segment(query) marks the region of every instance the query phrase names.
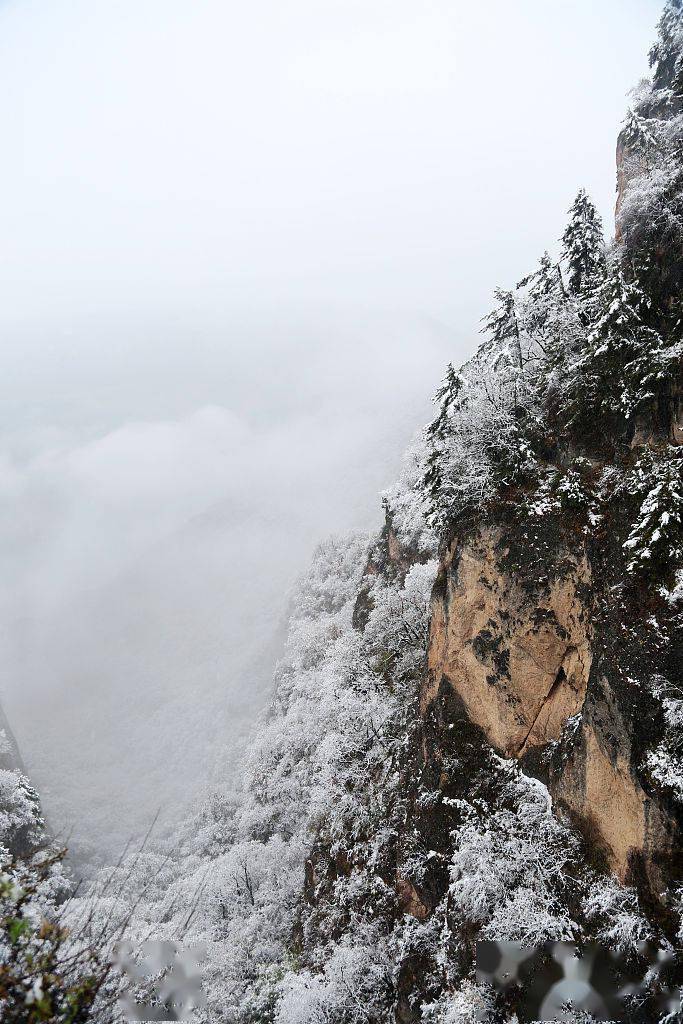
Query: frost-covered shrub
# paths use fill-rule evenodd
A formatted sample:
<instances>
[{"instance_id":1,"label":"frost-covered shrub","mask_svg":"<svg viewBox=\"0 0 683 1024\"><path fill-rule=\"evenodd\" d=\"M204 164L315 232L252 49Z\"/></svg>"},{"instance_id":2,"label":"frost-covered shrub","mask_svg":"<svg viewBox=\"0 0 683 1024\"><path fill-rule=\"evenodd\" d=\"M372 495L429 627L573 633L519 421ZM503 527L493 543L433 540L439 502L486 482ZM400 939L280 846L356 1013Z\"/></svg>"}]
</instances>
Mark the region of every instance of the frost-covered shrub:
<instances>
[{"instance_id":1,"label":"frost-covered shrub","mask_svg":"<svg viewBox=\"0 0 683 1024\"><path fill-rule=\"evenodd\" d=\"M306 969L298 974L289 973L281 985L281 997L276 1014L277 1024L365 1024L368 1020L381 1019L385 1005L384 995L391 987L391 960L378 934L371 945L355 941L351 944L340 943L325 951L325 960L321 971L314 973Z\"/></svg>"},{"instance_id":2,"label":"frost-covered shrub","mask_svg":"<svg viewBox=\"0 0 683 1024\"><path fill-rule=\"evenodd\" d=\"M451 865L450 903L456 914L479 928L481 938L518 941L533 945L546 940L571 939L577 934L577 926L568 912L567 901L573 882L569 870L577 855L577 840L553 815L549 793L540 782L512 773L502 794L509 804L499 809L486 808L480 815L473 808L454 836L455 850Z\"/></svg>"},{"instance_id":3,"label":"frost-covered shrub","mask_svg":"<svg viewBox=\"0 0 683 1024\"><path fill-rule=\"evenodd\" d=\"M66 880L60 870L63 852L34 862L6 861L0 871L0 1018L7 1024L38 1024L49 1021L53 1024L75 1024L91 1020L95 1000L105 984L110 971L105 944L84 943L73 937L61 923L54 899Z\"/></svg>"},{"instance_id":4,"label":"frost-covered shrub","mask_svg":"<svg viewBox=\"0 0 683 1024\"><path fill-rule=\"evenodd\" d=\"M91 1019L94 1003L106 982L110 970L107 941L91 941L82 934L74 934L66 925L65 901L73 890L73 882L64 866L64 851L55 847L47 831L36 792L22 773L16 770L0 770L0 1019L9 1024L37 1024L48 1021L58 1024L77 1024Z\"/></svg>"},{"instance_id":5,"label":"frost-covered shrub","mask_svg":"<svg viewBox=\"0 0 683 1024\"><path fill-rule=\"evenodd\" d=\"M392 523L399 541L404 548L415 552L419 555L434 555L438 542L437 533L428 521L429 511L427 496L423 485L424 465L426 456L424 436L419 435L409 446L403 457L398 481L383 492L382 497L392 516Z\"/></svg>"},{"instance_id":6,"label":"frost-covered shrub","mask_svg":"<svg viewBox=\"0 0 683 1024\"><path fill-rule=\"evenodd\" d=\"M633 887L623 886L613 876L594 876L589 880L587 891L582 901L582 907L587 920L593 927L593 934L595 939L609 948L621 952L634 952L640 942L652 937L651 927L642 915L637 895Z\"/></svg>"},{"instance_id":7,"label":"frost-covered shrub","mask_svg":"<svg viewBox=\"0 0 683 1024\"><path fill-rule=\"evenodd\" d=\"M487 1014L492 1008L492 1001L489 994L481 988L469 981L465 981L459 989L453 992L446 992L437 1000L422 1006L422 1021L426 1024L475 1024L479 1021L486 1019Z\"/></svg>"}]
</instances>

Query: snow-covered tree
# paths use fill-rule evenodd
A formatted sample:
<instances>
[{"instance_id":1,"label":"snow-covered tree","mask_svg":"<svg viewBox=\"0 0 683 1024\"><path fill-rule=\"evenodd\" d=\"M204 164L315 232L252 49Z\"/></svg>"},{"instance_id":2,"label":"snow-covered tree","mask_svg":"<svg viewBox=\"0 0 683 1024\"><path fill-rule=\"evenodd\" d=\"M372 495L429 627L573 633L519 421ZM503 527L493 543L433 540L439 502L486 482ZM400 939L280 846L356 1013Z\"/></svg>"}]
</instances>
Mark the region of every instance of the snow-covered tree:
<instances>
[{"instance_id":1,"label":"snow-covered tree","mask_svg":"<svg viewBox=\"0 0 683 1024\"><path fill-rule=\"evenodd\" d=\"M562 256L567 266L569 291L578 296L591 291L601 283L605 267L605 245L601 219L594 205L584 189L580 189L569 212L570 219L562 237Z\"/></svg>"},{"instance_id":2,"label":"snow-covered tree","mask_svg":"<svg viewBox=\"0 0 683 1024\"><path fill-rule=\"evenodd\" d=\"M523 326L522 335L525 345L525 364L536 374L551 373L570 362L573 350L581 345L585 337L585 328L579 315L579 305L568 293L561 264L553 261L546 251L541 258L538 267L518 284L518 307L520 320Z\"/></svg>"},{"instance_id":3,"label":"snow-covered tree","mask_svg":"<svg viewBox=\"0 0 683 1024\"><path fill-rule=\"evenodd\" d=\"M658 26L658 38L650 53L652 80L643 82L635 93L633 108L628 118L623 137L626 147L622 172L623 184L618 213L618 226L628 254L649 262L649 292L667 311L678 298L681 285L680 252L683 241L683 11L679 0L669 0Z\"/></svg>"},{"instance_id":4,"label":"snow-covered tree","mask_svg":"<svg viewBox=\"0 0 683 1024\"><path fill-rule=\"evenodd\" d=\"M446 375L441 385L434 396L434 401L439 407L437 415L427 428L428 437L442 437L447 433L449 422L457 412L461 411L466 403L467 380L462 374L454 369L453 364L449 362Z\"/></svg>"},{"instance_id":5,"label":"snow-covered tree","mask_svg":"<svg viewBox=\"0 0 683 1024\"><path fill-rule=\"evenodd\" d=\"M647 573L657 579L675 574L683 561L683 459L679 448L670 447L659 453L647 452L638 461L629 481L632 489L643 496L636 520L624 545L628 554L627 571L631 574Z\"/></svg>"},{"instance_id":6,"label":"snow-covered tree","mask_svg":"<svg viewBox=\"0 0 683 1024\"><path fill-rule=\"evenodd\" d=\"M438 546L438 536L428 521L430 492L428 480L425 488L425 466L430 467L430 460L435 448L433 436L421 431L407 448L402 459L399 475L395 483L382 493L382 500L391 516L392 527L404 549L413 551L422 556L434 556Z\"/></svg>"},{"instance_id":7,"label":"snow-covered tree","mask_svg":"<svg viewBox=\"0 0 683 1024\"><path fill-rule=\"evenodd\" d=\"M683 95L683 61L680 56L683 49L683 0L666 0L665 8L658 25L658 38L649 53L649 60L653 73L653 84L656 89L670 88L675 95Z\"/></svg>"},{"instance_id":8,"label":"snow-covered tree","mask_svg":"<svg viewBox=\"0 0 683 1024\"><path fill-rule=\"evenodd\" d=\"M17 770L0 769L0 844L6 847L11 854L22 857L30 856L49 844L44 821L37 792L23 773Z\"/></svg>"},{"instance_id":9,"label":"snow-covered tree","mask_svg":"<svg viewBox=\"0 0 683 1024\"><path fill-rule=\"evenodd\" d=\"M649 163L650 155L655 152L660 142L661 125L656 119L643 117L637 110L629 110L625 119L621 135L622 144L627 147L630 157L637 153L643 165L647 167Z\"/></svg>"},{"instance_id":10,"label":"snow-covered tree","mask_svg":"<svg viewBox=\"0 0 683 1024\"><path fill-rule=\"evenodd\" d=\"M577 838L559 823L552 812L550 796L541 783L516 774L513 768L500 761L499 770L508 777L501 791L514 801L512 807L486 808L483 816L471 809L457 833L456 849L451 866L450 904L455 913L479 928L480 937L537 944L550 939L572 939L577 933L578 927L568 910L567 898L574 883L570 876L570 866L577 853Z\"/></svg>"},{"instance_id":11,"label":"snow-covered tree","mask_svg":"<svg viewBox=\"0 0 683 1024\"><path fill-rule=\"evenodd\" d=\"M661 677L656 677L653 683L653 691L660 700L665 724L664 736L660 742L646 754L645 763L647 770L658 785L674 795L675 799L683 804L683 689Z\"/></svg>"},{"instance_id":12,"label":"snow-covered tree","mask_svg":"<svg viewBox=\"0 0 683 1024\"><path fill-rule=\"evenodd\" d=\"M488 334L490 339L489 343L492 348L496 348L499 353L508 352L508 342L512 350L510 358L512 363L521 370L524 364L521 337L521 329L517 311L515 296L512 291L497 288L494 292L496 306L493 311L483 318L482 332Z\"/></svg>"},{"instance_id":13,"label":"snow-covered tree","mask_svg":"<svg viewBox=\"0 0 683 1024\"><path fill-rule=\"evenodd\" d=\"M444 448L447 444L449 436L457 427L458 422L467 405L468 382L462 374L454 370L452 363L449 362L445 378L434 396L434 401L438 406L438 413L426 429L425 445L426 449L423 482L427 497L428 511L437 509L442 502L445 481Z\"/></svg>"},{"instance_id":14,"label":"snow-covered tree","mask_svg":"<svg viewBox=\"0 0 683 1024\"><path fill-rule=\"evenodd\" d=\"M612 876L594 874L589 877L585 892L582 898L582 908L588 922L592 926L595 939L610 948L619 952L633 952L637 950L640 943L653 937L652 929L643 915L636 891L633 887L623 886Z\"/></svg>"},{"instance_id":15,"label":"snow-covered tree","mask_svg":"<svg viewBox=\"0 0 683 1024\"><path fill-rule=\"evenodd\" d=\"M549 296L566 295L562 271L560 264L553 261L546 250L540 259L537 269L519 282L517 288L528 287L528 295L532 304L541 301Z\"/></svg>"},{"instance_id":16,"label":"snow-covered tree","mask_svg":"<svg viewBox=\"0 0 683 1024\"><path fill-rule=\"evenodd\" d=\"M534 467L536 458L525 434L527 422L533 418L534 400L528 388L529 379L520 375L516 368L501 364L501 353L486 346L461 372L464 382L453 381L458 394L450 407L450 415L441 421L439 430L427 435L424 474L431 523L438 528L461 517L470 518L483 509L502 483L510 483Z\"/></svg>"},{"instance_id":17,"label":"snow-covered tree","mask_svg":"<svg viewBox=\"0 0 683 1024\"><path fill-rule=\"evenodd\" d=\"M628 281L618 260L614 260L597 297L598 317L588 339L584 355L577 365L572 391L574 412L594 417L598 413L617 413L629 420L645 401L654 397L658 380L663 379L666 371L667 356L661 335L647 323L650 304L648 297L635 280Z\"/></svg>"}]
</instances>

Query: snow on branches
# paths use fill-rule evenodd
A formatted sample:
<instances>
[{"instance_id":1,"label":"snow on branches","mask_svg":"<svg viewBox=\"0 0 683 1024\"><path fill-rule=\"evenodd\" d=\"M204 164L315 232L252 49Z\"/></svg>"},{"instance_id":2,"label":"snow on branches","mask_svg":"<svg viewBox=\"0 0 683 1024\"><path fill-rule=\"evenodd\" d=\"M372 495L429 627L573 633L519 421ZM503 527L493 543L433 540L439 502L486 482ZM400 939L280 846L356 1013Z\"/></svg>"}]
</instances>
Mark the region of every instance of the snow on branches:
<instances>
[{"instance_id":1,"label":"snow on branches","mask_svg":"<svg viewBox=\"0 0 683 1024\"><path fill-rule=\"evenodd\" d=\"M630 484L633 491L642 496L639 512L624 546L628 554L627 571L631 574L646 573L672 577L681 567L683 560L683 460L679 449L670 447L660 452L647 451L638 461L631 475Z\"/></svg>"}]
</instances>

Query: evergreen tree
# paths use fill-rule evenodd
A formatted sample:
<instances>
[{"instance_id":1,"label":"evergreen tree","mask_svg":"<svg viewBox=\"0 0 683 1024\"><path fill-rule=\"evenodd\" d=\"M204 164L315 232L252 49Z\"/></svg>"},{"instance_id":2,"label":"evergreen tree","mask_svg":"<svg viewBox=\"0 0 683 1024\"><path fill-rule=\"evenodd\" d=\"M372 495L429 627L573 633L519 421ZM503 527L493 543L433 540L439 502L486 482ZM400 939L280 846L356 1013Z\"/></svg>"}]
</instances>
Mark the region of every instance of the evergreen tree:
<instances>
[{"instance_id":1,"label":"evergreen tree","mask_svg":"<svg viewBox=\"0 0 683 1024\"><path fill-rule=\"evenodd\" d=\"M658 364L658 356L663 348L661 336L647 324L649 300L637 281L627 281L620 263L616 263L606 279L599 293L598 303L601 314L588 342L588 351L583 361L576 385L584 394L577 397L585 404L587 414L600 410L621 413L629 419L645 399L652 397L651 383Z\"/></svg>"},{"instance_id":2,"label":"evergreen tree","mask_svg":"<svg viewBox=\"0 0 683 1024\"><path fill-rule=\"evenodd\" d=\"M658 39L651 49L649 55L650 66L653 70L653 84L655 89L671 89L674 95L683 96L683 0L668 0L658 26Z\"/></svg>"},{"instance_id":3,"label":"evergreen tree","mask_svg":"<svg viewBox=\"0 0 683 1024\"><path fill-rule=\"evenodd\" d=\"M630 152L635 152L644 158L659 146L655 129L656 122L651 118L647 118L635 111L629 110L627 114L621 134L621 139Z\"/></svg>"},{"instance_id":4,"label":"evergreen tree","mask_svg":"<svg viewBox=\"0 0 683 1024\"><path fill-rule=\"evenodd\" d=\"M567 334L567 327L563 314L566 310L567 295L560 265L552 261L549 255L546 251L541 258L537 269L520 283L518 287L527 287L528 291L523 309L524 331L547 358L558 345L560 337Z\"/></svg>"},{"instance_id":5,"label":"evergreen tree","mask_svg":"<svg viewBox=\"0 0 683 1024\"><path fill-rule=\"evenodd\" d=\"M443 436L447 429L448 423L455 411L463 405L463 393L467 383L464 377L454 369L453 364L449 362L446 375L434 397L434 402L439 405L439 412L427 429L428 436Z\"/></svg>"},{"instance_id":6,"label":"evergreen tree","mask_svg":"<svg viewBox=\"0 0 683 1024\"><path fill-rule=\"evenodd\" d=\"M592 291L602 280L606 264L604 239L601 220L594 205L585 191L581 188L569 212L570 219L562 238L563 247L562 256L567 265L569 290L572 294L579 295Z\"/></svg>"},{"instance_id":7,"label":"evergreen tree","mask_svg":"<svg viewBox=\"0 0 683 1024\"><path fill-rule=\"evenodd\" d=\"M629 555L627 570L630 574L646 573L656 579L672 576L683 562L683 460L678 449L669 447L661 457L648 451L638 462L634 472L633 486L643 497L637 519L624 546Z\"/></svg>"},{"instance_id":8,"label":"evergreen tree","mask_svg":"<svg viewBox=\"0 0 683 1024\"><path fill-rule=\"evenodd\" d=\"M466 405L467 399L464 394L467 384L466 380L449 362L445 378L434 396L434 402L440 406L437 415L427 428L427 449L426 466L423 482L432 510L438 506L443 484L442 457L443 443L448 434L453 417Z\"/></svg>"},{"instance_id":9,"label":"evergreen tree","mask_svg":"<svg viewBox=\"0 0 683 1024\"><path fill-rule=\"evenodd\" d=\"M517 312L515 297L512 291L497 288L493 293L498 306L487 316L483 318L483 332L489 333L492 345L504 345L507 341L512 341L516 362L519 368L523 369L523 358L521 344L521 330Z\"/></svg>"},{"instance_id":10,"label":"evergreen tree","mask_svg":"<svg viewBox=\"0 0 683 1024\"><path fill-rule=\"evenodd\" d=\"M537 301L548 296L565 295L565 288L560 265L552 261L546 250L540 260L538 269L522 282L519 284L530 284L529 296L532 301Z\"/></svg>"}]
</instances>

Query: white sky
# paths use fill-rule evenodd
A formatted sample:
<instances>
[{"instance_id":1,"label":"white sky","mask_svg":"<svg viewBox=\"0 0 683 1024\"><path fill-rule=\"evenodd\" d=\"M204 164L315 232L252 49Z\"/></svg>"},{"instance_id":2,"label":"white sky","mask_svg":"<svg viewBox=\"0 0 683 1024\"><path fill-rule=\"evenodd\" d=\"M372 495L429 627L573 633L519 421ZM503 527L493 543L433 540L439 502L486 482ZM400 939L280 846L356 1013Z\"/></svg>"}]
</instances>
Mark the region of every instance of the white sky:
<instances>
[{"instance_id":1,"label":"white sky","mask_svg":"<svg viewBox=\"0 0 683 1024\"><path fill-rule=\"evenodd\" d=\"M408 437L429 416L429 401L446 363L471 353L494 286L514 284L556 240L578 186L589 188L611 229L615 140L630 89L644 73L660 5L653 0L238 0L0 0L0 558L0 693L53 822L83 848L107 856L149 821L162 800L171 819L202 789L214 755L265 701L277 622L290 580L304 568L314 542L332 531L377 526L380 488L390 483Z\"/></svg>"},{"instance_id":2,"label":"white sky","mask_svg":"<svg viewBox=\"0 0 683 1024\"><path fill-rule=\"evenodd\" d=\"M647 69L646 55L660 7L656 0L254 0L6 0L0 6L0 108L3 289L1 319L69 324L86 310L232 309L235 304L361 302L427 313L457 327L474 322L495 284L513 280L561 233L565 211L580 184L586 185L608 217L613 203L615 132L625 110L625 93Z\"/></svg>"}]
</instances>

